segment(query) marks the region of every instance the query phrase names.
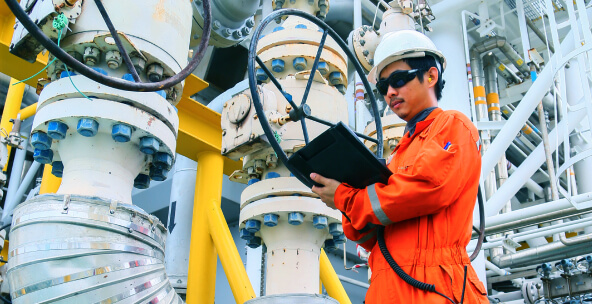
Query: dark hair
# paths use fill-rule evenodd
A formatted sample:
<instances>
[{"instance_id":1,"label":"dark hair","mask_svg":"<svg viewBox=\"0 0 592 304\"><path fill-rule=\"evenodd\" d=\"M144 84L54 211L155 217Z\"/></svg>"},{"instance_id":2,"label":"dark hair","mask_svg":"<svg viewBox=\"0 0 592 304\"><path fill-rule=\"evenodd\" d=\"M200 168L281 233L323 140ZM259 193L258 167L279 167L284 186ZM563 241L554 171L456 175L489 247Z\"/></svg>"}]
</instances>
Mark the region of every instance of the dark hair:
<instances>
[{"instance_id":1,"label":"dark hair","mask_svg":"<svg viewBox=\"0 0 592 304\"><path fill-rule=\"evenodd\" d=\"M431 56L427 56L423 57L411 58L407 58L401 59L409 65L411 69L417 69L423 72L427 72L432 66L438 69L438 73L439 79L437 84L435 87L435 92L437 100L440 100L442 95L442 91L444 87L445 82L442 78L441 70L440 65L436 63L436 59ZM417 77L421 84L423 81L423 77Z\"/></svg>"}]
</instances>

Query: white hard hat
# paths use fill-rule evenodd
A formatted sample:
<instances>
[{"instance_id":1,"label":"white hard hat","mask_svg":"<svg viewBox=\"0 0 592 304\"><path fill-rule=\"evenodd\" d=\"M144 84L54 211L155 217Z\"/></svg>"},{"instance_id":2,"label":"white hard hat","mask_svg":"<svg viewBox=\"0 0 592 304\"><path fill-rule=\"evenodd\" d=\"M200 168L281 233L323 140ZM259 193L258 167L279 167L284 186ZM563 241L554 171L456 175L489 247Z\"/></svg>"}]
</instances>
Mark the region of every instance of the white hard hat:
<instances>
[{"instance_id":1,"label":"white hard hat","mask_svg":"<svg viewBox=\"0 0 592 304\"><path fill-rule=\"evenodd\" d=\"M382 70L391 63L406 58L414 58L418 57L431 56L435 57L437 64L441 65L440 73L443 72L446 66L446 60L442 53L437 49L435 45L428 37L421 33L413 30L401 30L395 32L387 33L382 40L375 51L374 58L375 65L369 73L368 78L369 82L376 84Z\"/></svg>"}]
</instances>

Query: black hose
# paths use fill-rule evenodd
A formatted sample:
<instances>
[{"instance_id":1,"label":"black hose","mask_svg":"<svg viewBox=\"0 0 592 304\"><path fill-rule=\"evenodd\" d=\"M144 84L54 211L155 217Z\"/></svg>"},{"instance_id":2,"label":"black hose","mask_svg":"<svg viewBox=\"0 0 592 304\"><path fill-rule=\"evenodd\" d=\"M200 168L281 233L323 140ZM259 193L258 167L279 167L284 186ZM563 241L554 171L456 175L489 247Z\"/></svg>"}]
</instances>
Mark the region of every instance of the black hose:
<instances>
[{"instance_id":1,"label":"black hose","mask_svg":"<svg viewBox=\"0 0 592 304\"><path fill-rule=\"evenodd\" d=\"M90 79L107 86L123 90L141 92L152 92L171 88L185 79L196 69L204 55L209 42L211 27L211 9L209 0L203 0L204 19L204 23L202 39L197 49L197 53L185 68L178 73L160 82L148 83L138 83L103 75L80 62L66 52L58 46L42 32L38 26L32 21L16 0L4 0L7 5L16 17L33 37L40 43L52 54L64 63L64 64Z\"/></svg>"},{"instance_id":2,"label":"black hose","mask_svg":"<svg viewBox=\"0 0 592 304\"><path fill-rule=\"evenodd\" d=\"M112 37L116 44L123 59L135 82L141 82L138 74L133 64L129 55L125 49L113 24L111 20L102 3L102 0L95 0L96 5L110 32Z\"/></svg>"},{"instance_id":3,"label":"black hose","mask_svg":"<svg viewBox=\"0 0 592 304\"><path fill-rule=\"evenodd\" d=\"M1 227L0 228L0 232L10 227L11 225L11 223L9 223L5 225Z\"/></svg>"},{"instance_id":4,"label":"black hose","mask_svg":"<svg viewBox=\"0 0 592 304\"><path fill-rule=\"evenodd\" d=\"M0 295L0 299L5 303L10 304L12 303L11 300L10 300L5 297Z\"/></svg>"},{"instance_id":5,"label":"black hose","mask_svg":"<svg viewBox=\"0 0 592 304\"><path fill-rule=\"evenodd\" d=\"M480 220L478 241L476 246L473 252L470 257L470 261L473 261L478 255L482 247L483 241L484 241L485 231L484 233L485 227L485 212L483 199L480 185L478 188L478 197L479 214Z\"/></svg>"}]
</instances>

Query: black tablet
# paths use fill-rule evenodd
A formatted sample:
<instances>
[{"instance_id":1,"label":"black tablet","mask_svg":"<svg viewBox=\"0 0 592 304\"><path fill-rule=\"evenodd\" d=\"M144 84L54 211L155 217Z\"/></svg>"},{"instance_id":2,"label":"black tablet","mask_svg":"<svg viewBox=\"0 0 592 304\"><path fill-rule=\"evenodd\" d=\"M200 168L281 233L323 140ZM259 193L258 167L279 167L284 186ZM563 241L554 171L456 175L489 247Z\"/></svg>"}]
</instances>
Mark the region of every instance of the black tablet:
<instances>
[{"instance_id":1,"label":"black tablet","mask_svg":"<svg viewBox=\"0 0 592 304\"><path fill-rule=\"evenodd\" d=\"M303 148L294 153L288 160L289 164L298 170L304 176L309 177L310 173L314 172L326 177L349 184L353 187L362 189L371 184L379 182L382 183L387 183L389 178L392 173L386 166L383 161L379 160L344 123L340 122L311 141Z\"/></svg>"}]
</instances>

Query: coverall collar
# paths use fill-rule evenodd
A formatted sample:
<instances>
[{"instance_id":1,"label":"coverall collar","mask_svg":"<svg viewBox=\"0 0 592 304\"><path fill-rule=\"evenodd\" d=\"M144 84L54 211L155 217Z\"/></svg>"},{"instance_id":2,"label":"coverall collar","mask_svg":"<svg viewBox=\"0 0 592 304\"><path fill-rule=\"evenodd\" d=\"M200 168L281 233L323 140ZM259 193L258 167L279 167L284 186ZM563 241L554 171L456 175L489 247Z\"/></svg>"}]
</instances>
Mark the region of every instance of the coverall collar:
<instances>
[{"instance_id":1,"label":"coverall collar","mask_svg":"<svg viewBox=\"0 0 592 304\"><path fill-rule=\"evenodd\" d=\"M413 138L422 133L422 131L426 129L434 120L439 114L443 112L442 108L437 107L436 108L432 110L430 114L423 120L416 123L415 130L413 136L409 137L409 133L405 133L405 134L402 139L399 143L395 148L393 152L394 154L402 145L406 145L411 142Z\"/></svg>"},{"instance_id":2,"label":"coverall collar","mask_svg":"<svg viewBox=\"0 0 592 304\"><path fill-rule=\"evenodd\" d=\"M437 108L438 107L430 107L424 109L417 114L410 120L407 123L404 132L404 134L408 132L409 132L409 137L411 137L414 135L417 123L426 119L433 110Z\"/></svg>"}]
</instances>

